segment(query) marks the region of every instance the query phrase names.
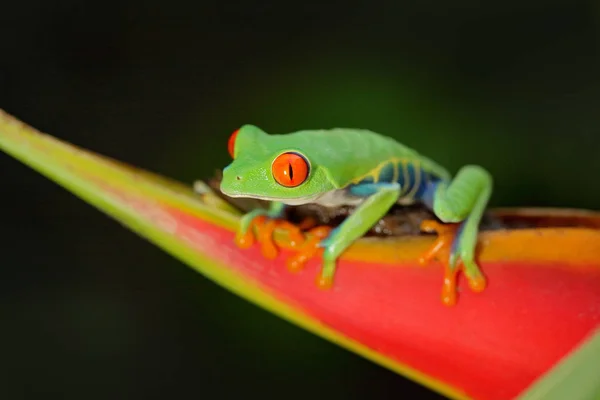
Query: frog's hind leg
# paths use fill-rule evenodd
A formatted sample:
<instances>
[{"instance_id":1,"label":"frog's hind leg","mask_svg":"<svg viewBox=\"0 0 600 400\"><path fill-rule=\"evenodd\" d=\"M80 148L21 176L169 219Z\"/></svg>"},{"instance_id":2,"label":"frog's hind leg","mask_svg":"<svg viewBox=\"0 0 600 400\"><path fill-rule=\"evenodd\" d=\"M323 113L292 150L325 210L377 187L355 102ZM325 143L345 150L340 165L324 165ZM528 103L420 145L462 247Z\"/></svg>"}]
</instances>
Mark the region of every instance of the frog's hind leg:
<instances>
[{"instance_id":1,"label":"frog's hind leg","mask_svg":"<svg viewBox=\"0 0 600 400\"><path fill-rule=\"evenodd\" d=\"M431 208L436 216L444 223L459 223L458 229L445 228L429 223L424 229L438 231L439 239L433 252L438 252L443 249L448 255L448 269L445 284L448 290L454 291L456 271L460 259L471 288L476 291L484 290L486 283L479 267L475 261L475 253L480 222L490 197L492 189L492 179L490 174L482 168L478 166L469 165L462 168L453 181L440 181L430 184L424 195L423 201ZM449 235L454 236L449 241ZM428 257L434 256L431 252ZM454 302L448 298L449 303ZM449 292L445 294L452 296Z\"/></svg>"}]
</instances>

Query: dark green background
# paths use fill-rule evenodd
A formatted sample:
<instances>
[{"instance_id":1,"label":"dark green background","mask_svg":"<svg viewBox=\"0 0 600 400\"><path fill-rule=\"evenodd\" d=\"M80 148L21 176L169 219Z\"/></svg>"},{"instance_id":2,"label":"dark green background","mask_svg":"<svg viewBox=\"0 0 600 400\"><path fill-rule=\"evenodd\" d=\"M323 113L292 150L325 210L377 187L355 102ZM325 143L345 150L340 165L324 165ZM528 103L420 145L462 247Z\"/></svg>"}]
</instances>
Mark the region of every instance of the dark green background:
<instances>
[{"instance_id":1,"label":"dark green background","mask_svg":"<svg viewBox=\"0 0 600 400\"><path fill-rule=\"evenodd\" d=\"M496 180L493 205L600 208L600 4L596 1L513 1L491 2L460 1L296 3L270 5L258 2L96 1L5 1L0 10L0 107L40 129L94 151L188 182L208 176L229 161L226 149L227 136L241 124L253 123L274 134L306 128L361 127L389 134L456 171L464 163L478 163L491 170ZM235 398L261 396L267 399L329 398L341 399L438 397L425 389L299 329L226 292L34 172L5 155L0 155L2 182L0 238L0 399L66 398L71 399Z\"/></svg>"}]
</instances>

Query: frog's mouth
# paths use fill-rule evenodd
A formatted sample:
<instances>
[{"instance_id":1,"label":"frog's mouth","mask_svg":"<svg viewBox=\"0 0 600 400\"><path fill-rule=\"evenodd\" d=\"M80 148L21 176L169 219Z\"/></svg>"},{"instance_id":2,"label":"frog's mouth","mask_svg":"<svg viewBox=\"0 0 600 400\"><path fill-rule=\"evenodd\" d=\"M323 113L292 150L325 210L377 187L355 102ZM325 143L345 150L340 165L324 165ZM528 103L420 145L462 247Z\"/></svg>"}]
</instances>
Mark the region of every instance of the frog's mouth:
<instances>
[{"instance_id":1,"label":"frog's mouth","mask_svg":"<svg viewBox=\"0 0 600 400\"><path fill-rule=\"evenodd\" d=\"M273 196L255 195L257 194L238 192L240 191L231 191L225 190L221 188L221 192L225 195L229 197L236 198L248 198L272 202L280 202L285 204L294 206L315 203L320 196L318 195L297 197L291 198L282 198Z\"/></svg>"}]
</instances>

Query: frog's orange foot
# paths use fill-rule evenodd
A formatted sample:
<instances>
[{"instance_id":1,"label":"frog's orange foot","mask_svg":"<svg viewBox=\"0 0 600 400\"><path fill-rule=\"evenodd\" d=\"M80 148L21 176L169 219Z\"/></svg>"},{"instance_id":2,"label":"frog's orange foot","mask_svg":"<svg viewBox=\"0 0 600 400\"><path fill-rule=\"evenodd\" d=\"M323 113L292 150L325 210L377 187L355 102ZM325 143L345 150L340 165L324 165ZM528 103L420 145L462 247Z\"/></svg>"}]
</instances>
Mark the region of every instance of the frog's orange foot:
<instances>
[{"instance_id":1,"label":"frog's orange foot","mask_svg":"<svg viewBox=\"0 0 600 400\"><path fill-rule=\"evenodd\" d=\"M333 284L333 277L330 277L318 276L316 280L317 287L320 289L324 290L328 290L332 288Z\"/></svg>"},{"instance_id":2,"label":"frog's orange foot","mask_svg":"<svg viewBox=\"0 0 600 400\"><path fill-rule=\"evenodd\" d=\"M437 233L438 236L434 243L419 259L419 264L424 265L434 259L440 260L444 266L444 276L441 297L443 303L450 306L456 304L457 296L457 276L459 271L463 266L461 260L456 260L453 264L452 246L456 237L458 228L458 224L444 224L431 220L422 221L421 228L422 231L430 233Z\"/></svg>"},{"instance_id":3,"label":"frog's orange foot","mask_svg":"<svg viewBox=\"0 0 600 400\"><path fill-rule=\"evenodd\" d=\"M304 242L304 237L299 227L286 220L280 219L273 219L263 215L260 215L252 219L245 233L239 233L236 237L236 243L238 247L246 249L252 246L256 240L261 246L261 251L264 257L268 259L272 259L276 258L279 252L274 239L274 234L275 230L280 229L284 230L287 235L285 246L291 248L295 248Z\"/></svg>"},{"instance_id":4,"label":"frog's orange foot","mask_svg":"<svg viewBox=\"0 0 600 400\"><path fill-rule=\"evenodd\" d=\"M458 225L456 224L443 224L433 220L426 220L422 222L420 227L422 231L429 233L437 233L438 237L434 243L419 259L419 264L424 265L434 259L450 259L452 245L456 236Z\"/></svg>"},{"instance_id":5,"label":"frog's orange foot","mask_svg":"<svg viewBox=\"0 0 600 400\"><path fill-rule=\"evenodd\" d=\"M292 271L298 271L304 268L307 261L323 252L323 249L319 245L322 239L326 238L329 234L331 230L331 227L325 226L319 226L314 228L313 228L307 232L308 239L304 243L299 246L295 255L290 257L287 261L287 267Z\"/></svg>"}]
</instances>

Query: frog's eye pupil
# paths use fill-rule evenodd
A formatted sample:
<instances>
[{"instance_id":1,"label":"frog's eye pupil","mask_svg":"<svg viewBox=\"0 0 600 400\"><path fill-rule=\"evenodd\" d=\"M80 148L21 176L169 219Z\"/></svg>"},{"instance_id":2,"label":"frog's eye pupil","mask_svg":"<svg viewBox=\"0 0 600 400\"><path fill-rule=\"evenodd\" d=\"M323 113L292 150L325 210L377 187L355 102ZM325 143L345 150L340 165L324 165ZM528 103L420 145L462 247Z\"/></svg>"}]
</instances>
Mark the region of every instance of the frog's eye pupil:
<instances>
[{"instance_id":1,"label":"frog's eye pupil","mask_svg":"<svg viewBox=\"0 0 600 400\"><path fill-rule=\"evenodd\" d=\"M240 130L239 129L234 132L231 135L228 141L228 151L231 157L234 158L235 158L234 154L235 146L236 139L238 134Z\"/></svg>"},{"instance_id":2,"label":"frog's eye pupil","mask_svg":"<svg viewBox=\"0 0 600 400\"><path fill-rule=\"evenodd\" d=\"M309 174L309 165L307 160L299 154L292 152L288 152L280 155L273 161L272 168L272 174L277 183L286 187L296 187L305 182Z\"/></svg>"}]
</instances>

